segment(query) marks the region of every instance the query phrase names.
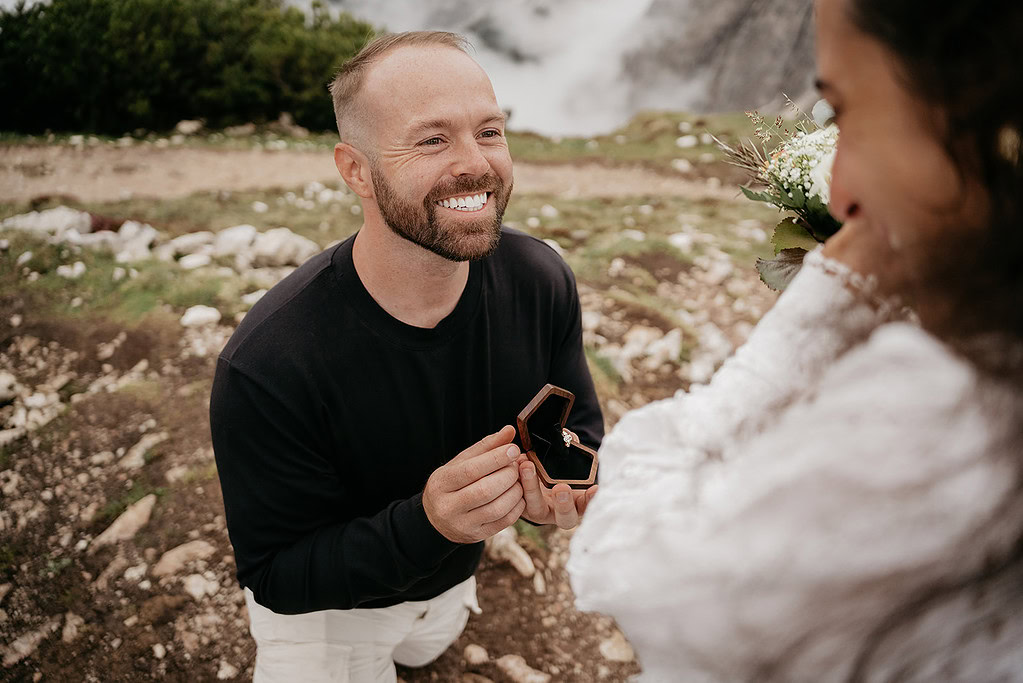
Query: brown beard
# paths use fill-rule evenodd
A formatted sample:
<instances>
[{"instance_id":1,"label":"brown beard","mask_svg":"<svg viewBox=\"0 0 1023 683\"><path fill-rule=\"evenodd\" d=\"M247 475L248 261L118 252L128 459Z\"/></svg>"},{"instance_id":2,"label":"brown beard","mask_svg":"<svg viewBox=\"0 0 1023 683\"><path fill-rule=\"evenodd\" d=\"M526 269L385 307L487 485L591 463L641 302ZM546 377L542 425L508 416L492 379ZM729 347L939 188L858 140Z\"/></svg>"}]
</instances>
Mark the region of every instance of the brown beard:
<instances>
[{"instance_id":1,"label":"brown beard","mask_svg":"<svg viewBox=\"0 0 1023 683\"><path fill-rule=\"evenodd\" d=\"M506 187L501 179L491 171L479 178L458 177L454 181L433 187L420 206L401 198L375 165L371 169L377 204L385 222L394 233L446 259L457 262L483 259L495 252L500 239L502 218L512 189L510 185ZM495 214L493 219L484 219L455 227L442 225L436 218L437 201L451 196L475 194L483 192L491 193L489 200L494 202Z\"/></svg>"}]
</instances>

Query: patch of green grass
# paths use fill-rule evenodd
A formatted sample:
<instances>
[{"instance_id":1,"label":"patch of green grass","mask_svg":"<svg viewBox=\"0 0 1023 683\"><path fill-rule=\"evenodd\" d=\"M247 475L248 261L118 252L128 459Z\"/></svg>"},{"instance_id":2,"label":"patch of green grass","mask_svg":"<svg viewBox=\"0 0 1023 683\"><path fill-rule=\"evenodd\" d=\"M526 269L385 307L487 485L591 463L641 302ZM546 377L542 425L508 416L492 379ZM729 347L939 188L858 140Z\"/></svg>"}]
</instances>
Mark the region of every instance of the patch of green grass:
<instances>
[{"instance_id":1,"label":"patch of green grass","mask_svg":"<svg viewBox=\"0 0 1023 683\"><path fill-rule=\"evenodd\" d=\"M108 522L114 520L120 515L131 505L137 502L146 496L152 494L162 497L166 494L166 487L154 487L147 483L136 481L130 489L117 499L107 502L97 514L96 519L102 522Z\"/></svg>"},{"instance_id":2,"label":"patch of green grass","mask_svg":"<svg viewBox=\"0 0 1023 683\"><path fill-rule=\"evenodd\" d=\"M520 519L514 523L514 527L519 536L527 540L536 546L541 549L547 549L547 545L544 539L539 527L533 525Z\"/></svg>"},{"instance_id":3,"label":"patch of green grass","mask_svg":"<svg viewBox=\"0 0 1023 683\"><path fill-rule=\"evenodd\" d=\"M17 554L15 548L9 544L2 544L0 547L0 579L8 579L16 573L17 569Z\"/></svg>"},{"instance_id":4,"label":"patch of green grass","mask_svg":"<svg viewBox=\"0 0 1023 683\"><path fill-rule=\"evenodd\" d=\"M217 479L218 473L215 461L210 463L190 469L184 475L180 481L184 484L200 483Z\"/></svg>"},{"instance_id":5,"label":"patch of green grass","mask_svg":"<svg viewBox=\"0 0 1023 683\"><path fill-rule=\"evenodd\" d=\"M618 164L638 164L663 170L672 170L672 161L683 158L693 164L705 163L700 159L707 154L713 155L714 161L720 162L723 157L715 142L706 143L700 139L703 134L709 133L727 142L753 137L754 126L743 113L731 113L700 115L677 112L646 111L638 114L624 126L610 133L589 138L575 137L548 137L537 134L511 131L507 137L514 160L539 163L574 162L591 162ZM676 142L680 137L695 135L698 143L691 147L680 147Z\"/></svg>"},{"instance_id":6,"label":"patch of green grass","mask_svg":"<svg viewBox=\"0 0 1023 683\"><path fill-rule=\"evenodd\" d=\"M58 575L71 565L73 560L69 557L63 557L57 558L50 556L47 560L45 565L39 572L40 578L52 578Z\"/></svg>"}]
</instances>

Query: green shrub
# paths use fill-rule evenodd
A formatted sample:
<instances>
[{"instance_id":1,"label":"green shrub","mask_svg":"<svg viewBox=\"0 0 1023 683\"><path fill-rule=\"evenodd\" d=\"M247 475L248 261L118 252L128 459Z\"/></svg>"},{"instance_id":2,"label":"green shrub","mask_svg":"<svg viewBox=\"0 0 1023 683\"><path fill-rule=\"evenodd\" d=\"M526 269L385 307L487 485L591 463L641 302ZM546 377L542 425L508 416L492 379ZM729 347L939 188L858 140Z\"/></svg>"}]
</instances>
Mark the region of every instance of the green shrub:
<instances>
[{"instance_id":1,"label":"green shrub","mask_svg":"<svg viewBox=\"0 0 1023 683\"><path fill-rule=\"evenodd\" d=\"M51 4L21 5L0 13L0 129L33 134L48 130L119 134L139 128L166 131L181 119L203 118L213 127L277 119L281 112L290 112L298 124L317 130L328 130L335 124L326 85L336 70L374 35L372 27L343 13L335 20L316 2L309 18L299 8L285 8L279 0L54 0Z\"/></svg>"}]
</instances>

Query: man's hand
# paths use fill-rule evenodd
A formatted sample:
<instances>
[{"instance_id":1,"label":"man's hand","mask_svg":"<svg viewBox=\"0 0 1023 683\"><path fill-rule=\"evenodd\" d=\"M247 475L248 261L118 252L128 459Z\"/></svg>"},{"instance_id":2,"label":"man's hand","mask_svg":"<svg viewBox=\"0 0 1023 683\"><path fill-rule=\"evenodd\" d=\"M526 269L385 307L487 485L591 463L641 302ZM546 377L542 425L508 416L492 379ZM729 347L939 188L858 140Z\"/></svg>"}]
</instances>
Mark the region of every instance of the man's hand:
<instances>
[{"instance_id":1,"label":"man's hand","mask_svg":"<svg viewBox=\"0 0 1023 683\"><path fill-rule=\"evenodd\" d=\"M431 475L424 490L422 498L425 512L432 525L449 540L459 543L473 543L486 539L515 522L526 508L517 463L521 451L512 442L516 433L510 425L488 436L462 452Z\"/></svg>"},{"instance_id":2,"label":"man's hand","mask_svg":"<svg viewBox=\"0 0 1023 683\"><path fill-rule=\"evenodd\" d=\"M577 525L587 506L596 493L598 487L595 485L583 490L574 490L566 484L560 483L549 489L540 482L533 463L523 457L519 459L518 468L525 506L522 516L528 520L537 524L555 524L564 529L572 528Z\"/></svg>"}]
</instances>

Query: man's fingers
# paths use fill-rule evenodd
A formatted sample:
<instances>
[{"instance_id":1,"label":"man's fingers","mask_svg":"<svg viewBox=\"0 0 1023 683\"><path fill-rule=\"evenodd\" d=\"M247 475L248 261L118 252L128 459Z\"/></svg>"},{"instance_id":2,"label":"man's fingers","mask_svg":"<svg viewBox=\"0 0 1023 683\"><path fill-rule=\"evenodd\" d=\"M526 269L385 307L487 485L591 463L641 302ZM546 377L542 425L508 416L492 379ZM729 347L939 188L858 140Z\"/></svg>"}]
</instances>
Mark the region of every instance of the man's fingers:
<instances>
[{"instance_id":1,"label":"man's fingers","mask_svg":"<svg viewBox=\"0 0 1023 683\"><path fill-rule=\"evenodd\" d=\"M511 425L506 425L497 432L489 435L464 450L452 459L450 462L456 462L472 458L503 445L511 443L515 437L515 430Z\"/></svg>"},{"instance_id":2,"label":"man's fingers","mask_svg":"<svg viewBox=\"0 0 1023 683\"><path fill-rule=\"evenodd\" d=\"M509 465L506 461L506 466L501 469L494 471L475 481L453 494L458 497L460 508L466 511L474 510L491 502L518 484L519 477L517 468Z\"/></svg>"},{"instance_id":3,"label":"man's fingers","mask_svg":"<svg viewBox=\"0 0 1023 683\"><path fill-rule=\"evenodd\" d=\"M525 508L525 501L520 499L510 512L501 519L491 523L485 524L480 527L483 533L485 539L512 525L522 514Z\"/></svg>"},{"instance_id":4,"label":"man's fingers","mask_svg":"<svg viewBox=\"0 0 1023 683\"><path fill-rule=\"evenodd\" d=\"M506 516L522 499L522 486L516 481L510 488L493 500L472 510L470 514L478 525L482 525L500 520Z\"/></svg>"},{"instance_id":5,"label":"man's fingers","mask_svg":"<svg viewBox=\"0 0 1023 683\"><path fill-rule=\"evenodd\" d=\"M519 464L520 479L523 491L523 498L526 504L524 513L526 517L535 522L542 523L545 519L548 511L543 492L533 462L528 462Z\"/></svg>"},{"instance_id":6,"label":"man's fingers","mask_svg":"<svg viewBox=\"0 0 1023 683\"><path fill-rule=\"evenodd\" d=\"M571 488L566 484L557 484L552 490L554 501L555 522L560 528L567 529L577 526L579 520L579 516Z\"/></svg>"},{"instance_id":7,"label":"man's fingers","mask_svg":"<svg viewBox=\"0 0 1023 683\"><path fill-rule=\"evenodd\" d=\"M493 449L470 458L447 463L444 467L446 471L445 483L448 491L456 491L469 486L494 472L510 466L514 466L520 454L518 446L514 444L501 445Z\"/></svg>"}]
</instances>

